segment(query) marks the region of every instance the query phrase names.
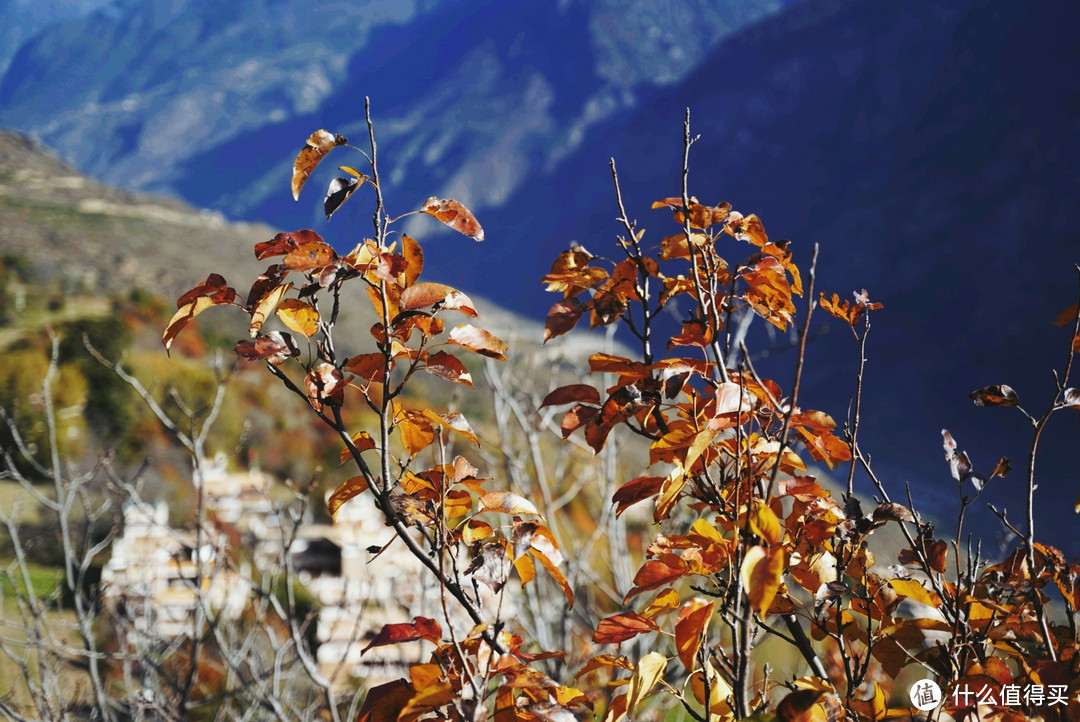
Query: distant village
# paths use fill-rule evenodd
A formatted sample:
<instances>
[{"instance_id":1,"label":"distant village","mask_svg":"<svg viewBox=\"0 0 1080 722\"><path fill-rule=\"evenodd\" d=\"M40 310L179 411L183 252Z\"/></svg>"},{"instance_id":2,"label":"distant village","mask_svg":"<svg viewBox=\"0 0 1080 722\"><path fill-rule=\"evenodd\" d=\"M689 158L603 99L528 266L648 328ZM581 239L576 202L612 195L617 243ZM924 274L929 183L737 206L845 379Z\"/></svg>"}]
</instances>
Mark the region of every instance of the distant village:
<instances>
[{"instance_id":1,"label":"distant village","mask_svg":"<svg viewBox=\"0 0 1080 722\"><path fill-rule=\"evenodd\" d=\"M409 621L414 615L439 609L438 592L403 545L394 544L373 559L367 548L387 543L392 535L370 498L363 495L346 503L338 512L333 524L297 523L281 517L271 498L272 477L256 469L239 473L229 471L221 457L204 465L201 475L208 522L200 540L197 532L169 527L167 504L130 502L125 506L123 533L113 544L112 555L101 573L105 610L129 618L134 633L168 641L193 633L200 591L206 608L226 621L239 619L248 605L258 576L283 573L285 563L318 604L316 624L317 658L320 673L338 688L361 679L370 684L405 675L407 663L418 661L423 650L412 644L362 650L386 623ZM202 590L196 586L201 564Z\"/></svg>"}]
</instances>

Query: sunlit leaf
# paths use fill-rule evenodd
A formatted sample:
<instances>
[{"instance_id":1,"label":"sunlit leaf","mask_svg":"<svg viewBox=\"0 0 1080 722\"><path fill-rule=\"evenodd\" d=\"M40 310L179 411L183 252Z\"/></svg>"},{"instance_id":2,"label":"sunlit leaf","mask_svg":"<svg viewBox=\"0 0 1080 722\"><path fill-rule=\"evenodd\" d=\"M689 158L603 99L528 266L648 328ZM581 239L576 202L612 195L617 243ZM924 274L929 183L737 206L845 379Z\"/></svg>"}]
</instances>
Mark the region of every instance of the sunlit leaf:
<instances>
[{"instance_id":1,"label":"sunlit leaf","mask_svg":"<svg viewBox=\"0 0 1080 722\"><path fill-rule=\"evenodd\" d=\"M319 315L316 309L306 303L297 299L285 299L278 304L276 314L286 327L309 338L315 335L318 330Z\"/></svg>"},{"instance_id":2,"label":"sunlit leaf","mask_svg":"<svg viewBox=\"0 0 1080 722\"><path fill-rule=\"evenodd\" d=\"M421 208L421 212L430 215L445 224L452 229L472 238L478 242L484 240L484 232L474 215L463 205L458 201L450 199L439 199L433 196L426 201Z\"/></svg>"},{"instance_id":3,"label":"sunlit leaf","mask_svg":"<svg viewBox=\"0 0 1080 722\"><path fill-rule=\"evenodd\" d=\"M252 311L251 320L249 327L249 333L252 338L256 337L263 324L270 314L274 312L278 304L287 292L292 289L293 283L287 283L278 286L263 297Z\"/></svg>"},{"instance_id":4,"label":"sunlit leaf","mask_svg":"<svg viewBox=\"0 0 1080 722\"><path fill-rule=\"evenodd\" d=\"M301 190L315 168L324 157L336 146L347 144L345 136L332 134L321 129L312 133L294 161L291 185L293 197L297 201Z\"/></svg>"},{"instance_id":5,"label":"sunlit leaf","mask_svg":"<svg viewBox=\"0 0 1080 722\"><path fill-rule=\"evenodd\" d=\"M351 441L354 447L360 452L375 449L376 445L372 436L366 431L360 431L351 436ZM347 446L342 449L339 455L339 465L342 465L352 458L352 450Z\"/></svg>"},{"instance_id":6,"label":"sunlit leaf","mask_svg":"<svg viewBox=\"0 0 1080 722\"><path fill-rule=\"evenodd\" d=\"M588 310L588 306L581 303L575 298L571 297L556 302L549 311L545 323L544 342L564 334L573 329L584 313Z\"/></svg>"},{"instance_id":7,"label":"sunlit leaf","mask_svg":"<svg viewBox=\"0 0 1080 722\"><path fill-rule=\"evenodd\" d=\"M179 308L167 325L162 338L163 343L167 351L171 349L171 345L180 331L198 315L207 309L217 305L211 297L201 296Z\"/></svg>"},{"instance_id":8,"label":"sunlit leaf","mask_svg":"<svg viewBox=\"0 0 1080 722\"><path fill-rule=\"evenodd\" d=\"M323 238L309 228L290 232L282 232L277 234L269 241L257 243L254 247L256 258L260 260L270 257L284 256L302 245L323 242Z\"/></svg>"},{"instance_id":9,"label":"sunlit leaf","mask_svg":"<svg viewBox=\"0 0 1080 722\"><path fill-rule=\"evenodd\" d=\"M413 285L402 291L399 304L402 310L414 310L422 308L434 307L436 311L443 309L457 310L472 318L478 315L471 300L468 296L445 284L423 282Z\"/></svg>"},{"instance_id":10,"label":"sunlit leaf","mask_svg":"<svg viewBox=\"0 0 1080 722\"><path fill-rule=\"evenodd\" d=\"M567 600L568 606L572 607L574 603L574 593L565 576L555 564L553 560L535 548L531 548L529 552L532 557L538 560L545 569L555 580L562 590Z\"/></svg>"},{"instance_id":11,"label":"sunlit leaf","mask_svg":"<svg viewBox=\"0 0 1080 722\"><path fill-rule=\"evenodd\" d=\"M676 555L668 554L660 558L646 561L638 571L633 580L634 586L627 595L627 600L636 594L663 586L667 586L691 572L686 561Z\"/></svg>"},{"instance_id":12,"label":"sunlit leaf","mask_svg":"<svg viewBox=\"0 0 1080 722\"><path fill-rule=\"evenodd\" d=\"M424 257L422 249L419 243L414 239L406 234L402 234L402 255L406 263L405 272L405 281L404 286L408 287L414 284L421 274L424 263Z\"/></svg>"},{"instance_id":13,"label":"sunlit leaf","mask_svg":"<svg viewBox=\"0 0 1080 722\"><path fill-rule=\"evenodd\" d=\"M627 693L627 713L633 715L637 707L646 695L650 693L663 676L668 661L665 656L657 652L651 652L640 659L630 681Z\"/></svg>"},{"instance_id":14,"label":"sunlit leaf","mask_svg":"<svg viewBox=\"0 0 1080 722\"><path fill-rule=\"evenodd\" d=\"M468 324L463 324L452 329L448 335L448 342L462 346L482 355L500 360L505 360L505 351L509 348L506 344L484 329Z\"/></svg>"},{"instance_id":15,"label":"sunlit leaf","mask_svg":"<svg viewBox=\"0 0 1080 722\"><path fill-rule=\"evenodd\" d=\"M497 593L502 589L509 577L512 563L506 549L501 542L494 541L484 544L474 558L465 573L472 576L475 580L484 583Z\"/></svg>"},{"instance_id":16,"label":"sunlit leaf","mask_svg":"<svg viewBox=\"0 0 1080 722\"><path fill-rule=\"evenodd\" d=\"M480 498L481 510L486 511L492 511L513 514L539 514L534 504L525 498L510 492L500 491L484 493Z\"/></svg>"},{"instance_id":17,"label":"sunlit leaf","mask_svg":"<svg viewBox=\"0 0 1080 722\"><path fill-rule=\"evenodd\" d=\"M327 500L327 508L332 518L336 518L336 513L343 504L367 490L369 487L368 481L362 476L357 476L351 478L337 487Z\"/></svg>"},{"instance_id":18,"label":"sunlit leaf","mask_svg":"<svg viewBox=\"0 0 1080 722\"><path fill-rule=\"evenodd\" d=\"M386 372L386 359L382 353L369 353L350 357L343 366L343 371L354 375L369 382L381 384L385 382Z\"/></svg>"},{"instance_id":19,"label":"sunlit leaf","mask_svg":"<svg viewBox=\"0 0 1080 722\"><path fill-rule=\"evenodd\" d=\"M779 588L785 563L784 551L782 547L767 549L761 546L754 546L746 551L740 572L740 577L744 591L747 595L751 607L759 616L764 616L770 607Z\"/></svg>"},{"instance_id":20,"label":"sunlit leaf","mask_svg":"<svg viewBox=\"0 0 1080 722\"><path fill-rule=\"evenodd\" d=\"M326 404L334 406L341 406L345 384L341 371L332 364L323 361L308 373L304 381L308 399L314 409L321 412Z\"/></svg>"}]
</instances>

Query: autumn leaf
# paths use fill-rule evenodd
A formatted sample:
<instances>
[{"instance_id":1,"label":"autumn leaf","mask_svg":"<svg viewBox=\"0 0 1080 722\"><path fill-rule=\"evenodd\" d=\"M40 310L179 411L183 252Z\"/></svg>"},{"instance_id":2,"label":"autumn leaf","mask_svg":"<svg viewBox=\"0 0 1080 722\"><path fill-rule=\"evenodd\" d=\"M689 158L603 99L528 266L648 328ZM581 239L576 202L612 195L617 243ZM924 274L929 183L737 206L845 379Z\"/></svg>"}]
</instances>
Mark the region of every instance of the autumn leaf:
<instances>
[{"instance_id":1,"label":"autumn leaf","mask_svg":"<svg viewBox=\"0 0 1080 722\"><path fill-rule=\"evenodd\" d=\"M400 302L400 308L404 311L430 307L435 307L436 311L443 309L457 310L472 318L478 315L473 303L468 296L445 284L424 282L413 285L407 288L401 293Z\"/></svg>"},{"instance_id":2,"label":"autumn leaf","mask_svg":"<svg viewBox=\"0 0 1080 722\"><path fill-rule=\"evenodd\" d=\"M255 338L265 321L276 308L278 304L287 292L293 288L293 283L286 283L275 288L264 296L258 303L252 311L249 331L251 338Z\"/></svg>"},{"instance_id":3,"label":"autumn leaf","mask_svg":"<svg viewBox=\"0 0 1080 722\"><path fill-rule=\"evenodd\" d=\"M500 360L505 360L505 351L509 348L506 344L484 329L468 324L462 324L452 329L448 335L448 342L462 346L481 355Z\"/></svg>"},{"instance_id":4,"label":"autumn leaf","mask_svg":"<svg viewBox=\"0 0 1080 722\"><path fill-rule=\"evenodd\" d=\"M336 210L366 181L370 180L367 176L361 175L359 177L345 178L335 178L329 183L323 204L325 217L329 221Z\"/></svg>"},{"instance_id":5,"label":"autumn leaf","mask_svg":"<svg viewBox=\"0 0 1080 722\"><path fill-rule=\"evenodd\" d=\"M444 351L439 351L429 355L423 368L430 373L451 382L463 384L472 387L473 383L470 374L462 362L456 357Z\"/></svg>"},{"instance_id":6,"label":"autumn leaf","mask_svg":"<svg viewBox=\"0 0 1080 722\"><path fill-rule=\"evenodd\" d=\"M237 343L235 349L238 355L248 360L265 360L273 366L277 366L283 363L289 358L297 356L301 353L291 335L277 331L264 335L259 335L252 341L243 340Z\"/></svg>"},{"instance_id":7,"label":"autumn leaf","mask_svg":"<svg viewBox=\"0 0 1080 722\"><path fill-rule=\"evenodd\" d=\"M548 313L545 323L544 342L569 332L577 323L585 312L589 310L588 306L571 297L559 301L552 306Z\"/></svg>"},{"instance_id":8,"label":"autumn leaf","mask_svg":"<svg viewBox=\"0 0 1080 722\"><path fill-rule=\"evenodd\" d=\"M319 315L316 309L306 303L297 299L284 299L277 307L276 314L286 327L309 338L315 335L318 330Z\"/></svg>"},{"instance_id":9,"label":"autumn leaf","mask_svg":"<svg viewBox=\"0 0 1080 722\"><path fill-rule=\"evenodd\" d=\"M740 572L740 578L751 607L759 616L764 616L770 607L779 588L785 563L784 551L782 547L767 549L761 546L753 546L746 552Z\"/></svg>"},{"instance_id":10,"label":"autumn leaf","mask_svg":"<svg viewBox=\"0 0 1080 722\"><path fill-rule=\"evenodd\" d=\"M424 203L420 211L437 219L452 229L472 238L479 242L484 241L484 232L474 215L463 205L458 201L450 199L439 199L433 196Z\"/></svg>"},{"instance_id":11,"label":"autumn leaf","mask_svg":"<svg viewBox=\"0 0 1080 722\"><path fill-rule=\"evenodd\" d=\"M289 271L298 271L302 272L324 267L338 262L338 257L333 248L324 242L316 242L302 244L289 252L282 261L282 265Z\"/></svg>"},{"instance_id":12,"label":"autumn leaf","mask_svg":"<svg viewBox=\"0 0 1080 722\"><path fill-rule=\"evenodd\" d=\"M705 635L715 604L699 598L695 598L685 603L680 610L675 627L675 642L679 658L686 670L691 671L696 667L695 660L699 647Z\"/></svg>"},{"instance_id":13,"label":"autumn leaf","mask_svg":"<svg viewBox=\"0 0 1080 722\"><path fill-rule=\"evenodd\" d=\"M521 496L506 491L496 491L483 494L480 498L481 510L513 514L529 514L540 515L533 503Z\"/></svg>"},{"instance_id":14,"label":"autumn leaf","mask_svg":"<svg viewBox=\"0 0 1080 722\"><path fill-rule=\"evenodd\" d=\"M410 683L403 679L393 681L370 688L359 711L356 722L396 722L401 712L416 693L416 689Z\"/></svg>"},{"instance_id":15,"label":"autumn leaf","mask_svg":"<svg viewBox=\"0 0 1080 722\"><path fill-rule=\"evenodd\" d=\"M357 476L351 478L337 487L337 488L328 498L326 503L328 511L332 518L336 518L337 511L348 501L366 491L369 487L367 480L362 476Z\"/></svg>"},{"instance_id":16,"label":"autumn leaf","mask_svg":"<svg viewBox=\"0 0 1080 722\"><path fill-rule=\"evenodd\" d=\"M637 477L626 483L613 494L612 501L616 506L616 516L621 515L628 507L654 496L659 493L665 481L665 477L653 476Z\"/></svg>"},{"instance_id":17,"label":"autumn leaf","mask_svg":"<svg viewBox=\"0 0 1080 722\"><path fill-rule=\"evenodd\" d=\"M359 431L350 438L351 443L356 449L359 452L375 449L376 445L374 440L370 433L366 431ZM347 444L339 454L339 465L345 464L348 460L352 458L352 451Z\"/></svg>"},{"instance_id":18,"label":"autumn leaf","mask_svg":"<svg viewBox=\"0 0 1080 722\"><path fill-rule=\"evenodd\" d=\"M414 239L406 234L402 234L402 255L406 264L404 273L405 279L404 285L406 288L414 284L419 277L422 271L424 263L424 257L422 249L419 243Z\"/></svg>"},{"instance_id":19,"label":"autumn leaf","mask_svg":"<svg viewBox=\"0 0 1080 722\"><path fill-rule=\"evenodd\" d=\"M593 636L593 641L599 644L617 644L632 638L640 634L658 630L659 626L654 621L642 617L635 612L630 611L625 613L619 613L603 619L599 622Z\"/></svg>"},{"instance_id":20,"label":"autumn leaf","mask_svg":"<svg viewBox=\"0 0 1080 722\"><path fill-rule=\"evenodd\" d=\"M337 146L347 144L347 140L344 136L331 134L325 130L320 129L312 133L294 161L291 185L294 200L298 200L301 190L315 168L326 155Z\"/></svg>"},{"instance_id":21,"label":"autumn leaf","mask_svg":"<svg viewBox=\"0 0 1080 722\"><path fill-rule=\"evenodd\" d=\"M633 715L638 705L652 690L662 678L667 665L667 657L657 652L652 652L642 657L639 661L630 681L627 693L626 708L628 714Z\"/></svg>"},{"instance_id":22,"label":"autumn leaf","mask_svg":"<svg viewBox=\"0 0 1080 722\"><path fill-rule=\"evenodd\" d=\"M181 330L197 316L207 309L218 304L209 296L200 296L179 308L167 325L162 337L163 343L167 351L171 350L171 345Z\"/></svg>"},{"instance_id":23,"label":"autumn leaf","mask_svg":"<svg viewBox=\"0 0 1080 722\"><path fill-rule=\"evenodd\" d=\"M541 403L539 409L548 406L579 402L600 406L600 393L595 387L585 384L573 384L556 389L548 394Z\"/></svg>"},{"instance_id":24,"label":"autumn leaf","mask_svg":"<svg viewBox=\"0 0 1080 722\"><path fill-rule=\"evenodd\" d=\"M269 241L257 243L254 247L256 259L261 260L269 257L284 256L301 245L324 242L320 235L309 229L304 229L291 232L282 232L277 234Z\"/></svg>"},{"instance_id":25,"label":"autumn leaf","mask_svg":"<svg viewBox=\"0 0 1080 722\"><path fill-rule=\"evenodd\" d=\"M1006 385L996 385L982 388L972 392L968 395L977 406L1017 406L1019 402L1016 392L1010 387Z\"/></svg>"}]
</instances>

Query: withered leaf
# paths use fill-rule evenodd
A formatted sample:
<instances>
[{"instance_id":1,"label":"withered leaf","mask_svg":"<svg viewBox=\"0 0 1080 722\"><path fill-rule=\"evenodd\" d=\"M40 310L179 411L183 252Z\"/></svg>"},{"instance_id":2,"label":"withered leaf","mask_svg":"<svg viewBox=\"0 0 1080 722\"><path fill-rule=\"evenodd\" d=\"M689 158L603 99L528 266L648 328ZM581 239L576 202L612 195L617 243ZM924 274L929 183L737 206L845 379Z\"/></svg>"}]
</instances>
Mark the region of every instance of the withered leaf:
<instances>
[{"instance_id":1,"label":"withered leaf","mask_svg":"<svg viewBox=\"0 0 1080 722\"><path fill-rule=\"evenodd\" d=\"M612 501L616 506L616 515L618 516L629 507L639 502L654 496L659 492L666 477L652 476L634 478L622 486L612 495Z\"/></svg>"},{"instance_id":2,"label":"withered leaf","mask_svg":"<svg viewBox=\"0 0 1080 722\"><path fill-rule=\"evenodd\" d=\"M285 362L288 358L298 356L300 351L290 334L274 331L266 335L259 335L252 341L243 340L238 342L235 349L238 355L248 360L265 360L272 365L277 366Z\"/></svg>"},{"instance_id":3,"label":"withered leaf","mask_svg":"<svg viewBox=\"0 0 1080 722\"><path fill-rule=\"evenodd\" d=\"M337 146L346 144L347 140L344 136L332 134L321 128L310 135L294 162L291 186L294 200L298 200L300 192L309 177L321 160L332 150Z\"/></svg>"},{"instance_id":4,"label":"withered leaf","mask_svg":"<svg viewBox=\"0 0 1080 722\"><path fill-rule=\"evenodd\" d=\"M969 396L977 406L1017 406L1019 402L1016 392L1010 387L1006 385L996 385L982 388L972 392Z\"/></svg>"},{"instance_id":5,"label":"withered leaf","mask_svg":"<svg viewBox=\"0 0 1080 722\"><path fill-rule=\"evenodd\" d=\"M402 255L406 264L404 272L405 278L405 288L413 285L419 277L422 271L424 263L424 258L422 249L419 243L414 239L406 234L402 234Z\"/></svg>"},{"instance_id":6,"label":"withered leaf","mask_svg":"<svg viewBox=\"0 0 1080 722\"><path fill-rule=\"evenodd\" d=\"M544 342L551 339L562 335L573 329L584 313L589 310L589 306L580 302L575 298L571 297L556 302L550 309L545 322Z\"/></svg>"},{"instance_id":7,"label":"withered leaf","mask_svg":"<svg viewBox=\"0 0 1080 722\"><path fill-rule=\"evenodd\" d=\"M632 638L638 635L659 629L657 623L650 619L646 619L633 611L616 614L603 619L598 624L593 636L593 642L600 644L617 644Z\"/></svg>"},{"instance_id":8,"label":"withered leaf","mask_svg":"<svg viewBox=\"0 0 1080 722\"><path fill-rule=\"evenodd\" d=\"M371 180L366 176L346 178L345 177L332 179L328 186L327 192L324 199L324 213L328 221L335 211L366 181Z\"/></svg>"},{"instance_id":9,"label":"withered leaf","mask_svg":"<svg viewBox=\"0 0 1080 722\"><path fill-rule=\"evenodd\" d=\"M424 202L420 211L437 219L452 229L472 238L479 242L484 241L484 232L474 215L460 202L450 199L440 199L434 196Z\"/></svg>"},{"instance_id":10,"label":"withered leaf","mask_svg":"<svg viewBox=\"0 0 1080 722\"><path fill-rule=\"evenodd\" d=\"M266 258L285 255L302 245L313 243L322 243L323 239L314 231L307 229L278 233L269 241L257 243L254 247L256 258L261 261Z\"/></svg>"},{"instance_id":11,"label":"withered leaf","mask_svg":"<svg viewBox=\"0 0 1080 722\"><path fill-rule=\"evenodd\" d=\"M208 308L216 305L212 298L205 296L200 296L179 308L167 325L162 337L163 343L167 351L171 349L171 345L181 330L198 315Z\"/></svg>"}]
</instances>

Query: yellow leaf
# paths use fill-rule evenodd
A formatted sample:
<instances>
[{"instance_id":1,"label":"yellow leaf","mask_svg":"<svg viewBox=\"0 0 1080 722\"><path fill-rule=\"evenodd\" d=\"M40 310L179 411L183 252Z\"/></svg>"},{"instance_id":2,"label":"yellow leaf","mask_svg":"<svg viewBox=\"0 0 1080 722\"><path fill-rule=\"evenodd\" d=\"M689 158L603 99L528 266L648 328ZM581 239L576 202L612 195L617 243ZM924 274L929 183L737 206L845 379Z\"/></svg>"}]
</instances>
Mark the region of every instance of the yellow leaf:
<instances>
[{"instance_id":1,"label":"yellow leaf","mask_svg":"<svg viewBox=\"0 0 1080 722\"><path fill-rule=\"evenodd\" d=\"M327 508L332 517L336 517L337 512L343 504L367 490L369 485L366 479L362 476L357 476L351 478L339 486L330 496L327 500Z\"/></svg>"},{"instance_id":2,"label":"yellow leaf","mask_svg":"<svg viewBox=\"0 0 1080 722\"><path fill-rule=\"evenodd\" d=\"M763 502L759 501L756 506L755 513L751 515L749 520L752 531L760 537L770 547L774 547L779 544L783 536L783 531L780 521L770 507Z\"/></svg>"},{"instance_id":3,"label":"yellow leaf","mask_svg":"<svg viewBox=\"0 0 1080 722\"><path fill-rule=\"evenodd\" d=\"M652 652L642 657L631 678L627 693L626 704L627 713L632 715L644 697L650 693L657 683L663 676L668 661L665 656L657 652Z\"/></svg>"},{"instance_id":4,"label":"yellow leaf","mask_svg":"<svg viewBox=\"0 0 1080 722\"><path fill-rule=\"evenodd\" d=\"M297 299L285 299L279 303L276 313L286 327L309 338L315 335L318 330L319 315L316 309L304 302Z\"/></svg>"},{"instance_id":5,"label":"yellow leaf","mask_svg":"<svg viewBox=\"0 0 1080 722\"><path fill-rule=\"evenodd\" d=\"M772 603L780 584L785 562L784 553L781 547L770 549L760 546L754 546L748 550L742 564L740 572L741 583L753 610L759 615L764 616Z\"/></svg>"},{"instance_id":6,"label":"yellow leaf","mask_svg":"<svg viewBox=\"0 0 1080 722\"><path fill-rule=\"evenodd\" d=\"M252 313L249 331L251 337L255 338L265 321L275 309L283 297L289 290L293 288L293 284L290 282L280 285L269 292L261 299Z\"/></svg>"}]
</instances>

